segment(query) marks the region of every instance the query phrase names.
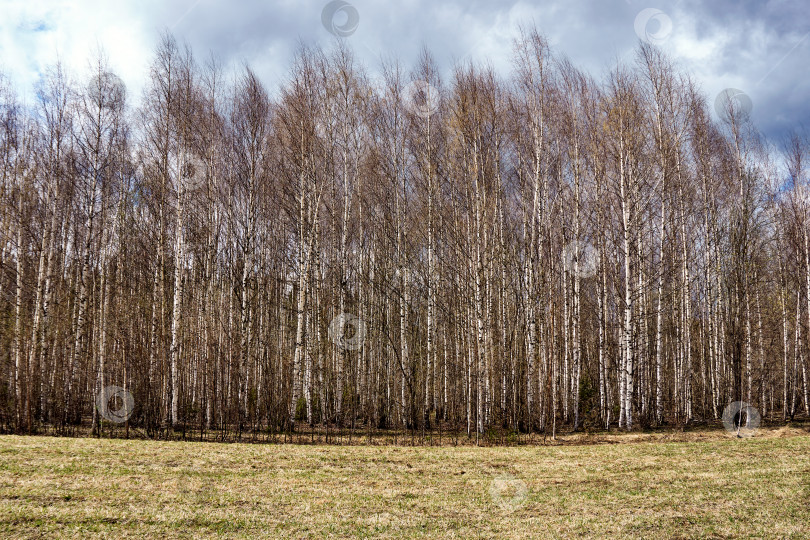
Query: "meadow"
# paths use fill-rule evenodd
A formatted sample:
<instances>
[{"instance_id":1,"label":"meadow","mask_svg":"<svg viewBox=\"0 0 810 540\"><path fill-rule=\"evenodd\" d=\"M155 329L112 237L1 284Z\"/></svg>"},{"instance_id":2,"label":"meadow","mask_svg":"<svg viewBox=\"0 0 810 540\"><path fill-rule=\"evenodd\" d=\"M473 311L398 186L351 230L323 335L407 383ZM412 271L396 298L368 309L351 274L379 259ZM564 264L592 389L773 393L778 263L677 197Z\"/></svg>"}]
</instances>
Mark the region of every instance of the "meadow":
<instances>
[{"instance_id":1,"label":"meadow","mask_svg":"<svg viewBox=\"0 0 810 540\"><path fill-rule=\"evenodd\" d=\"M722 430L679 432L571 435L543 445L500 447L451 446L335 445L216 443L0 435L0 537L230 537L302 538L339 537L563 538L568 537L725 538L781 537L806 539L810 533L810 430L804 427L761 429L753 438L736 438Z\"/></svg>"}]
</instances>

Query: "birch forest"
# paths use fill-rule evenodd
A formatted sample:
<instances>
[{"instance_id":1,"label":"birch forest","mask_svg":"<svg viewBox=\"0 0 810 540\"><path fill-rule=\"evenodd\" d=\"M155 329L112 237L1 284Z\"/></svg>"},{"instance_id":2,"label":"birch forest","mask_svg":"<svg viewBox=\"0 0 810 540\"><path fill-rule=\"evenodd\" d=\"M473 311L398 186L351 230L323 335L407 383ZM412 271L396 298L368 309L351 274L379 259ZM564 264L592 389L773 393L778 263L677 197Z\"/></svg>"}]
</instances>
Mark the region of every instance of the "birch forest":
<instances>
[{"instance_id":1,"label":"birch forest","mask_svg":"<svg viewBox=\"0 0 810 540\"><path fill-rule=\"evenodd\" d=\"M808 369L810 362L810 141L805 133L766 141L737 99L717 105L676 62L646 43L599 75L584 72L554 50L535 28L524 28L514 44L513 69L505 78L483 62L463 61L444 79L428 49L413 66L390 58L371 70L343 42L326 49L301 44L285 78L271 92L248 65L227 69L211 55L199 55L167 33L157 41L142 94L134 97L99 52L81 74L54 63L36 89L34 100L23 100L7 78L0 79L0 431L27 433L143 433L151 437L255 437L269 434L404 433L423 438L442 431L465 437L654 427L717 422L730 402L749 402L768 423L810 416Z\"/></svg>"}]
</instances>

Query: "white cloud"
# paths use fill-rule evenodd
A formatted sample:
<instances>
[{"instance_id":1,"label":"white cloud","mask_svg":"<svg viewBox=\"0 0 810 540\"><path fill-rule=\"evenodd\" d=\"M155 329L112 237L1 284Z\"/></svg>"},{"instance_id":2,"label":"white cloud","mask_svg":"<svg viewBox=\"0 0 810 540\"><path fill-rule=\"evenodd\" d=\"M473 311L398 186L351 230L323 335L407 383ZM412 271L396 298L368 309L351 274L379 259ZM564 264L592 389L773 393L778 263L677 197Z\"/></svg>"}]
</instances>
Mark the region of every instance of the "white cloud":
<instances>
[{"instance_id":1,"label":"white cloud","mask_svg":"<svg viewBox=\"0 0 810 540\"><path fill-rule=\"evenodd\" d=\"M429 48L447 80L454 61L471 58L489 62L504 75L511 69L512 42L519 24L537 24L557 52L568 55L576 65L598 77L619 59L629 61L637 40L633 22L641 9L657 6L672 18L673 31L662 47L702 84L710 98L731 86L749 92L754 102L754 117L767 130L783 129L799 119L810 120L810 106L807 102L810 84L799 75L806 69L810 40L803 32L801 0L784 0L777 5L718 0L711 3L694 0L646 0L567 2L548 0L543 2L476 0L458 1L412 0L384 3L374 0L351 0L360 15L359 27L347 40L361 62L374 72L381 56L400 58L406 68L412 66L423 44ZM175 0L39 0L4 0L4 13L0 21L0 62L19 90L29 97L41 72L58 57L81 79L98 44L104 48L112 67L127 84L131 104L137 104L148 75L148 66L161 30L168 28L181 40L187 40L201 59L211 50L233 69L246 60L273 92L287 75L298 40L328 46L334 39L321 23L321 12L327 0Z\"/></svg>"},{"instance_id":2,"label":"white cloud","mask_svg":"<svg viewBox=\"0 0 810 540\"><path fill-rule=\"evenodd\" d=\"M68 70L82 79L96 50L103 49L109 60L110 66L126 82L130 95L141 88L154 42L154 33L146 29L144 19L132 4L97 1L73 2L66 0L52 0L41 2L27 2L23 0L5 1L6 13L0 23L0 55L4 60L3 68L23 94L29 96L47 66L60 59Z\"/></svg>"}]
</instances>

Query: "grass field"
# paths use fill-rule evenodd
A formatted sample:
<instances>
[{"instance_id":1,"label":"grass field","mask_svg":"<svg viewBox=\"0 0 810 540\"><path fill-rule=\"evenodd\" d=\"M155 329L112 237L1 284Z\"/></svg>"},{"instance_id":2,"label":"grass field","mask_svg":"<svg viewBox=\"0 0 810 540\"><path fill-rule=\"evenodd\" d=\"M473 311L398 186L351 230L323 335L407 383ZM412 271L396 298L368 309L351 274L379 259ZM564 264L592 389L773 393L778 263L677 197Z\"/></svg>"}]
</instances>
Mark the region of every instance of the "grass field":
<instances>
[{"instance_id":1,"label":"grass field","mask_svg":"<svg viewBox=\"0 0 810 540\"><path fill-rule=\"evenodd\" d=\"M0 537L277 537L372 536L395 537L643 537L647 538L810 537L810 436L806 429L762 430L751 439L733 439L723 431L677 435L634 434L570 438L554 445L526 447L437 447L268 445L0 436Z\"/></svg>"}]
</instances>

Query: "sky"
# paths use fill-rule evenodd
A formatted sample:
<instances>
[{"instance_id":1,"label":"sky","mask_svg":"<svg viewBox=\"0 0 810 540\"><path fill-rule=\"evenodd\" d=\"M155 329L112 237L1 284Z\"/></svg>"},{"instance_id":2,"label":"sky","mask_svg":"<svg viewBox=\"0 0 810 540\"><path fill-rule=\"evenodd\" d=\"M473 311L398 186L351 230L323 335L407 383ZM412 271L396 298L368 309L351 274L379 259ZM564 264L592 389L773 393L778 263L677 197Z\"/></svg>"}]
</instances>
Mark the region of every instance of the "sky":
<instances>
[{"instance_id":1,"label":"sky","mask_svg":"<svg viewBox=\"0 0 810 540\"><path fill-rule=\"evenodd\" d=\"M569 57L578 66L599 79L620 61L631 61L640 39L652 42L670 54L673 60L697 81L712 105L719 95L736 97L751 108L751 119L767 137L776 143L792 129L810 128L810 2L806 0L561 0L519 1L359 0L0 0L0 66L19 93L29 102L44 70L58 58L81 79L96 51L103 49L112 68L126 83L131 106L138 104L148 73L148 67L161 32L168 30L192 47L199 59L211 52L234 71L247 62L273 93L288 77L292 58L300 42L328 47L337 40L345 40L372 75L379 72L380 58L398 58L406 65L413 65L423 45L429 48L447 80L455 63L471 59L488 63L506 77L511 71L512 42L520 25L535 25L548 39L555 53Z\"/></svg>"}]
</instances>

